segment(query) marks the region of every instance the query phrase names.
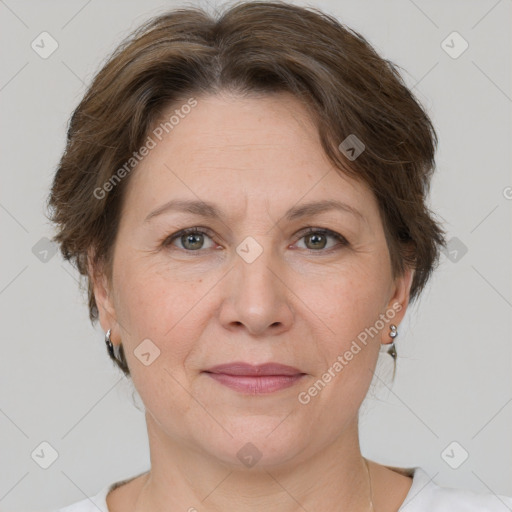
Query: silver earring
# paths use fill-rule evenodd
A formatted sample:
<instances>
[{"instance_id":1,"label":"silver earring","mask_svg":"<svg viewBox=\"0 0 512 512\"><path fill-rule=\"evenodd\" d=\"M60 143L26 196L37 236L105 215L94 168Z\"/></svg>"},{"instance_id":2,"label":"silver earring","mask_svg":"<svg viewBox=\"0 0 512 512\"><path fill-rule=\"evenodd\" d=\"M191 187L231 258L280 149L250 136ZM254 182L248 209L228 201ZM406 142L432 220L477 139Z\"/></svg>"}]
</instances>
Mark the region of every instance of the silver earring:
<instances>
[{"instance_id":1,"label":"silver earring","mask_svg":"<svg viewBox=\"0 0 512 512\"><path fill-rule=\"evenodd\" d=\"M119 347L120 346L114 346L111 341L111 329L109 329L106 334L105 337L105 342L107 346L108 351L111 356L112 357L120 362Z\"/></svg>"},{"instance_id":2,"label":"silver earring","mask_svg":"<svg viewBox=\"0 0 512 512\"><path fill-rule=\"evenodd\" d=\"M392 324L390 326L390 337L392 338L392 342L389 344L389 348L387 349L387 353L391 355L394 360L396 361L397 355L397 353L395 345L395 339L398 334L397 328L396 325Z\"/></svg>"}]
</instances>

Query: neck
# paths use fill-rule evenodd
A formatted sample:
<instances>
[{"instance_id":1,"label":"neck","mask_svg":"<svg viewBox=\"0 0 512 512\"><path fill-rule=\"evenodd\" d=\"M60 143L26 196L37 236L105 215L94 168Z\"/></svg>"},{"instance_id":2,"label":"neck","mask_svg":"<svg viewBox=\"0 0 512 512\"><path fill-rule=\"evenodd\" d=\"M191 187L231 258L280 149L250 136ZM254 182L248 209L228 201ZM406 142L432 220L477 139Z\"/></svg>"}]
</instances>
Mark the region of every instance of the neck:
<instances>
[{"instance_id":1,"label":"neck","mask_svg":"<svg viewBox=\"0 0 512 512\"><path fill-rule=\"evenodd\" d=\"M239 465L229 465L203 452L199 452L195 446L187 445L186 439L170 440L147 415L151 460L151 470L138 497L135 511L161 511L174 510L219 512L229 510L252 512L267 510L278 512L294 512L308 510L327 510L365 512L371 510L370 501L371 482L365 462L360 452L357 421L345 429L339 437L308 458L295 457L279 465L267 466L257 464L250 468L241 469Z\"/></svg>"}]
</instances>

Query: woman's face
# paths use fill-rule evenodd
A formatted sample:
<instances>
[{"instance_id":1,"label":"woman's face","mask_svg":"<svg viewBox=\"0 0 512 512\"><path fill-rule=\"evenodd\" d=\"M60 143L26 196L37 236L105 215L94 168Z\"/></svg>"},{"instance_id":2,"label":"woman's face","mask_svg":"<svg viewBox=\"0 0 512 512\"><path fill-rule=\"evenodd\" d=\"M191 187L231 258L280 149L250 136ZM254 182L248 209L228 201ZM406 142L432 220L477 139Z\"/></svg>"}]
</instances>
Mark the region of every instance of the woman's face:
<instances>
[{"instance_id":1,"label":"woman's face","mask_svg":"<svg viewBox=\"0 0 512 512\"><path fill-rule=\"evenodd\" d=\"M179 120L164 138L150 134L155 144L130 177L114 252L113 287L107 294L103 282L96 281L95 290L103 329L112 328L112 342L122 341L133 381L145 405L147 421L165 443L177 443L231 464L244 464L243 455L255 456L260 466L303 460L348 432L355 435L358 410L372 378L381 342L390 343L389 324L401 322L407 304L411 273L393 281L389 255L376 201L369 188L339 173L324 154L316 130L302 104L292 96L282 93L256 98L221 96L198 97L196 107L181 110ZM236 377L206 372L215 366L235 362L257 365L274 362L296 368L298 376ZM304 206L329 201L344 203L344 207L301 210ZM194 202L190 208L161 208L170 201ZM203 233L171 237L184 228L195 228Z\"/></svg>"}]
</instances>

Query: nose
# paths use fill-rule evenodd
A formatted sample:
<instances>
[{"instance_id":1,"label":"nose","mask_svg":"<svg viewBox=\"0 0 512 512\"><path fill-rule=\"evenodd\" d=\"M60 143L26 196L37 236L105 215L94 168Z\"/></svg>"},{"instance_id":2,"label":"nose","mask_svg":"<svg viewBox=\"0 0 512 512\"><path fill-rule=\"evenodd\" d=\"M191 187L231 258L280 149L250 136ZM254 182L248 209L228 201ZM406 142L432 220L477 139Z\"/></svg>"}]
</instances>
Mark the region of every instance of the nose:
<instances>
[{"instance_id":1,"label":"nose","mask_svg":"<svg viewBox=\"0 0 512 512\"><path fill-rule=\"evenodd\" d=\"M264 247L260 238L259 243L263 250L255 260L251 262L237 253L234 258L234 267L227 277L225 284L226 290L220 312L220 321L226 329L234 331L245 331L254 336L266 337L276 335L289 329L293 321L293 310L291 304L293 294L287 282L285 268L283 264L274 256L270 247Z\"/></svg>"}]
</instances>

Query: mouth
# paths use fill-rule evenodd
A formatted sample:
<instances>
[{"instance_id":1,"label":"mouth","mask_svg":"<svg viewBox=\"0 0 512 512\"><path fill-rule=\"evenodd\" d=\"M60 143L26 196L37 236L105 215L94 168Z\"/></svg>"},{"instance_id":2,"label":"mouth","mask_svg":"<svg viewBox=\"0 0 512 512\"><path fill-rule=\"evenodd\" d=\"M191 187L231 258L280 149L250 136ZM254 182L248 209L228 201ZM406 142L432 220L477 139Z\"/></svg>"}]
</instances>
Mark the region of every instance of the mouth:
<instances>
[{"instance_id":1,"label":"mouth","mask_svg":"<svg viewBox=\"0 0 512 512\"><path fill-rule=\"evenodd\" d=\"M253 365L242 362L236 362L215 366L202 372L215 381L236 391L247 394L265 394L275 392L292 386L298 383L306 374L294 367L277 363L269 363L261 365Z\"/></svg>"}]
</instances>

